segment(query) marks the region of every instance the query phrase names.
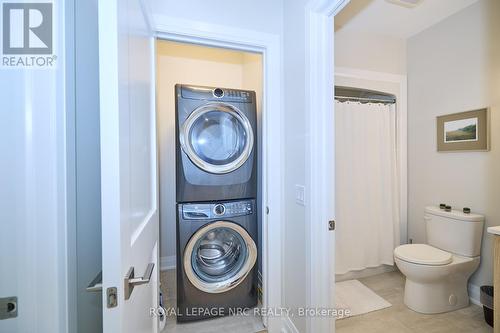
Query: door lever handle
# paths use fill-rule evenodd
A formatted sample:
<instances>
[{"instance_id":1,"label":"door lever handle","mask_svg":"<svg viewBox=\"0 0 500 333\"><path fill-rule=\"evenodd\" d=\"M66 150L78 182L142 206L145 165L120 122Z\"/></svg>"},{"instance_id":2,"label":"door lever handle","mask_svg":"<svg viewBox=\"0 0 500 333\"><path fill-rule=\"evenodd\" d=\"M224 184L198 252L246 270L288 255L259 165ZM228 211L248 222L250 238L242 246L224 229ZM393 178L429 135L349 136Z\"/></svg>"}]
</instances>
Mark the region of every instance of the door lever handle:
<instances>
[{"instance_id":1,"label":"door lever handle","mask_svg":"<svg viewBox=\"0 0 500 333\"><path fill-rule=\"evenodd\" d=\"M147 266L143 276L141 277L134 277L134 267L130 267L130 268L124 280L124 292L125 300L129 299L132 293L135 286L146 284L150 282L151 278L154 268L154 263L147 264Z\"/></svg>"},{"instance_id":2,"label":"door lever handle","mask_svg":"<svg viewBox=\"0 0 500 333\"><path fill-rule=\"evenodd\" d=\"M102 292L102 271L100 271L97 275L90 283L87 287L86 290L88 292Z\"/></svg>"}]
</instances>

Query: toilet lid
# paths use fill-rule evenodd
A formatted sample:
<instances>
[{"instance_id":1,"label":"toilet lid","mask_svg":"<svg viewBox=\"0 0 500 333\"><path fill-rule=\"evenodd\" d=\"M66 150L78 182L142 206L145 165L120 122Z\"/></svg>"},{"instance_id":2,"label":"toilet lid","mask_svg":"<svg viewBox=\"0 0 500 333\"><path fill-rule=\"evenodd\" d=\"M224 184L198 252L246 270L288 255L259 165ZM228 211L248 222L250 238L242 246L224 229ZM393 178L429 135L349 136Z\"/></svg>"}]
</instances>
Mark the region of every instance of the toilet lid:
<instances>
[{"instance_id":1,"label":"toilet lid","mask_svg":"<svg viewBox=\"0 0 500 333\"><path fill-rule=\"evenodd\" d=\"M452 255L447 252L431 246L426 244L409 244L405 245L402 245L396 248L394 252L395 256L400 259L408 262L425 265L431 265L435 266L440 265L445 265L451 263L452 259Z\"/></svg>"}]
</instances>

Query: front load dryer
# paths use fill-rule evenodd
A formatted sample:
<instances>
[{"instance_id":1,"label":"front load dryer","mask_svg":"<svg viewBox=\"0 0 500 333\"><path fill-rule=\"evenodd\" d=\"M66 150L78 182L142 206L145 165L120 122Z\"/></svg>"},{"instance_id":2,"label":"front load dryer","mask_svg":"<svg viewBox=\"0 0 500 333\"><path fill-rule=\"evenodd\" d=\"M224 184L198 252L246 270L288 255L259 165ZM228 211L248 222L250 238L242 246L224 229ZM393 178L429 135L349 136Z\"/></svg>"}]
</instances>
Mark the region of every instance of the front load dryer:
<instances>
[{"instance_id":1,"label":"front load dryer","mask_svg":"<svg viewBox=\"0 0 500 333\"><path fill-rule=\"evenodd\" d=\"M257 305L257 213L255 200L249 200L177 204L178 215L177 220L177 322L183 322L237 313L239 310L251 308Z\"/></svg>"},{"instance_id":2,"label":"front load dryer","mask_svg":"<svg viewBox=\"0 0 500 333\"><path fill-rule=\"evenodd\" d=\"M257 129L256 102L255 91L183 85L177 84L175 88L176 98L176 202L193 202L255 198L257 194Z\"/></svg>"}]
</instances>

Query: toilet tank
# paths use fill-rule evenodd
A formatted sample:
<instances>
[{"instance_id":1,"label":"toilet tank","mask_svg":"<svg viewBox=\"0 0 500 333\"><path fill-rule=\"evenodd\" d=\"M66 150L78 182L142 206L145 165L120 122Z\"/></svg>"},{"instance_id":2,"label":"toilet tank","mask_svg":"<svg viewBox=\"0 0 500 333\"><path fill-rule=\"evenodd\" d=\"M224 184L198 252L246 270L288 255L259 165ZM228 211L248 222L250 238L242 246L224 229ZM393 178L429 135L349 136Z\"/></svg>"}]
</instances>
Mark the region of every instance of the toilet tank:
<instances>
[{"instance_id":1,"label":"toilet tank","mask_svg":"<svg viewBox=\"0 0 500 333\"><path fill-rule=\"evenodd\" d=\"M484 216L477 214L466 214L460 211L454 210L447 212L438 207L430 206L425 208L425 213L424 217L426 224L427 243L432 246L436 247L454 254L469 257L475 257L480 255L480 251L482 238L484 220Z\"/></svg>"}]
</instances>

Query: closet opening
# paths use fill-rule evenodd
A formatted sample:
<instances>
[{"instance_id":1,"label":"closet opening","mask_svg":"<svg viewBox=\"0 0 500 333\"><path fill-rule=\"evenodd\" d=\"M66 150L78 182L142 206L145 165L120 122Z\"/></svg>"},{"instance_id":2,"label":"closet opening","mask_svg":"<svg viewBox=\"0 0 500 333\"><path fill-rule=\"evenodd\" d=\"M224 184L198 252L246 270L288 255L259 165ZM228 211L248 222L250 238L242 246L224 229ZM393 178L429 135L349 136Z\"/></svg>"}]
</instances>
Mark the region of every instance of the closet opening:
<instances>
[{"instance_id":1,"label":"closet opening","mask_svg":"<svg viewBox=\"0 0 500 333\"><path fill-rule=\"evenodd\" d=\"M163 306L166 311L166 320L161 320L161 327L178 332L190 332L197 329L228 329L235 332L261 331L266 327L258 309L264 302L263 277L264 273L263 228L265 200L265 170L263 160L262 134L263 66L262 54L159 39L156 43L157 121L159 168L160 247L160 275ZM202 320L220 315L218 319ZM199 308L208 310L199 314Z\"/></svg>"}]
</instances>

